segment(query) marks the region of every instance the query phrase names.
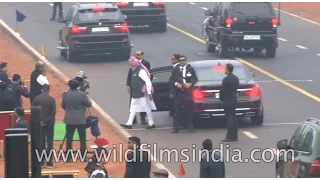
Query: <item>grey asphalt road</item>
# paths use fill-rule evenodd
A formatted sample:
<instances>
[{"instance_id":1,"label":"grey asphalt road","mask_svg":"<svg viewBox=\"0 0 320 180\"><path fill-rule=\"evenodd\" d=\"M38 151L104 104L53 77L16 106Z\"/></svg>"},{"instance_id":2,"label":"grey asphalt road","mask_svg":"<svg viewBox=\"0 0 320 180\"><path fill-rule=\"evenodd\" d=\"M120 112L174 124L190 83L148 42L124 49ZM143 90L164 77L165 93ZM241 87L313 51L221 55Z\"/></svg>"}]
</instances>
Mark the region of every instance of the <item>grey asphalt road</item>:
<instances>
[{"instance_id":1,"label":"grey asphalt road","mask_svg":"<svg viewBox=\"0 0 320 180\"><path fill-rule=\"evenodd\" d=\"M34 47L40 50L42 44L46 46L48 59L70 78L74 77L75 73L80 70L84 70L87 74L92 85L90 96L109 114L119 123L125 122L128 117L128 95L125 88L125 80L128 68L127 62L105 62L69 63L61 59L56 48L58 41L58 31L61 25L56 22L50 22L51 10L49 3L1 3L0 10L0 18L15 29L15 9L17 8L27 16L26 20L19 25L19 31L22 37ZM262 149L269 148L274 148L277 141L291 136L297 126L295 123L301 122L311 116L318 116L319 103L286 86L274 81L258 71L252 70L257 75L255 79L260 82L264 99L265 111L265 125L258 127L253 127L245 120L241 120L241 126L239 130L239 142L232 143L230 149L241 149L244 156L249 157L251 149L258 148ZM290 82L318 96L319 82L316 78L320 61L315 48L318 42L317 32L319 27L282 13L282 25L279 29L279 38L283 38L288 41L280 41L280 46L275 59L265 59L260 55L254 55L250 53L241 53L237 52L234 54L285 80L313 80L311 81ZM134 50L142 48L145 52L145 58L151 62L152 67L168 65L171 54L178 53L186 55L190 61L210 59L218 59L214 54L206 54L204 45L197 41L169 27L167 33L154 33L148 32L131 34L132 43L135 45ZM192 149L196 149L200 147L202 140L210 137L218 148L220 140L224 138L226 131L218 120L212 120L206 128L197 129L196 133L192 134L184 133L174 135L170 134L172 121L167 112L156 112L154 116L156 125L161 128L152 130L144 130L141 126L129 131L133 135L140 136L143 141L149 143L156 143L158 149L163 148L189 149L188 155L192 155ZM214 3L167 3L168 16L172 25L201 38L201 24L205 17L203 7L212 9ZM274 177L274 163L256 163L249 161L245 166L241 163L234 163L230 162L226 164L227 177ZM196 162L185 163L186 177L198 177L200 165ZM168 162L165 158L167 154L163 154L163 164L177 175L178 163ZM299 34L301 29L305 30L311 39ZM294 45L303 45L308 49L299 49ZM71 3L64 3L64 10L67 10ZM183 158L178 154L177 159ZM162 155L158 153L158 158ZM175 157L170 159L174 161ZM191 146L195 144L195 148Z\"/></svg>"}]
</instances>

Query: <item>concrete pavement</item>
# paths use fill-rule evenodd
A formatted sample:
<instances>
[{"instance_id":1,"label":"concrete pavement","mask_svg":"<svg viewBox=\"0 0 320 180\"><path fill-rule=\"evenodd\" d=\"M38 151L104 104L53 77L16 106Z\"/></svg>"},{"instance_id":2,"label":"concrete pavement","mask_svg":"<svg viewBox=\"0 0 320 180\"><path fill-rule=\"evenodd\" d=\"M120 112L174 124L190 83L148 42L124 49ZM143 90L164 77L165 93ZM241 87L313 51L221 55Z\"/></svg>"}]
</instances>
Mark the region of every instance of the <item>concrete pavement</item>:
<instances>
[{"instance_id":1,"label":"concrete pavement","mask_svg":"<svg viewBox=\"0 0 320 180\"><path fill-rule=\"evenodd\" d=\"M77 71L84 70L89 77L92 84L90 95L104 110L120 123L125 122L127 118L128 98L125 89L125 82L128 66L126 62L70 63L60 59L59 53L56 49L58 42L58 30L61 25L56 22L50 22L51 10L49 3L1 3L0 10L0 18L15 29L14 12L16 8L27 15L27 19L19 27L20 33L31 45L40 50L42 44L46 45L47 49L48 59L70 78L74 76ZM240 148L247 156L253 148L274 148L277 141L291 136L298 125L280 123L293 123L300 122L309 117L318 115L319 103L271 79L258 71L253 70L256 74L256 80L261 81L261 86L264 99L265 111L265 125L260 127L253 127L244 122L239 130L239 142L233 143L231 148ZM315 37L307 41L301 36L295 36L300 32L295 30L307 25L302 20L283 15L279 38L283 38L288 41L281 41L276 58L269 60L256 55L245 53L237 53L236 55L285 80L314 80L312 81L292 81L291 83L304 89L318 96L319 82L316 78L320 63L317 59L316 52L311 49L300 49L296 47L298 40L301 46L308 47L319 42ZM172 54L179 53L186 55L190 60L218 59L215 55L205 53L204 45L168 27L167 33L131 33L132 42L135 46L134 50L142 48L145 52L145 58L151 62L152 68L169 64L169 59ZM144 142L157 143L159 148L176 148L180 150L184 148L191 148L193 143L200 147L202 140L209 138L213 139L217 147L227 131L214 123L210 123L211 129L198 129L195 134L182 133L175 135L170 134L170 129L166 128L151 130L130 130L131 134L140 136ZM204 7L213 7L213 3L194 4L186 3L167 3L170 24L201 38L201 25L204 18ZM254 163L250 162L244 166L234 163L227 163L227 177L274 177L274 163ZM160 127L170 127L172 122L167 113L154 113L156 124ZM186 163L185 168L187 173L186 177L199 177L199 163ZM178 164L168 163L164 159L164 164L173 172L177 172ZM307 29L310 36L316 37L317 33L311 34L317 31L319 27L309 25L311 30ZM72 3L64 3L65 12ZM281 30L285 25L287 29ZM285 22L290 22L286 26ZM250 132L245 134L242 132Z\"/></svg>"}]
</instances>

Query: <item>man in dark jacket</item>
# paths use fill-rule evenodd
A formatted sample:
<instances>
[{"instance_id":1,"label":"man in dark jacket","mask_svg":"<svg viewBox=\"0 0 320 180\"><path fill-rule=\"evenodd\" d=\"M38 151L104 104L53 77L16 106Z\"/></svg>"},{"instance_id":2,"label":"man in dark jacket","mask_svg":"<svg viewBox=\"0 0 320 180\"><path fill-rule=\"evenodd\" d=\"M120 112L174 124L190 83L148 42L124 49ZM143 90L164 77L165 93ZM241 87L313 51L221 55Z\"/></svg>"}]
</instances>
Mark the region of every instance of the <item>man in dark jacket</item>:
<instances>
[{"instance_id":1,"label":"man in dark jacket","mask_svg":"<svg viewBox=\"0 0 320 180\"><path fill-rule=\"evenodd\" d=\"M126 161L126 168L124 178L150 178L151 163L149 155L149 152L144 150L140 148L141 144L140 138L135 136L134 136L127 138L129 139L128 143L128 147L131 151L127 153Z\"/></svg>"},{"instance_id":2,"label":"man in dark jacket","mask_svg":"<svg viewBox=\"0 0 320 180\"><path fill-rule=\"evenodd\" d=\"M8 72L7 62L1 62L0 65L0 79L1 81L7 83L5 84L10 84L11 82L11 81L8 77L7 70Z\"/></svg>"},{"instance_id":3,"label":"man in dark jacket","mask_svg":"<svg viewBox=\"0 0 320 180\"><path fill-rule=\"evenodd\" d=\"M29 131L27 132L31 132L29 130L29 126L28 122L24 119L24 109L21 107L17 107L14 111L15 113L18 117L14 126L14 128L25 128Z\"/></svg>"},{"instance_id":4,"label":"man in dark jacket","mask_svg":"<svg viewBox=\"0 0 320 180\"><path fill-rule=\"evenodd\" d=\"M22 101L21 96L24 96L25 98L29 98L30 96L28 89L25 85L23 81L21 80L21 76L18 74L14 74L12 78L12 83L8 85L7 90L7 92L11 94L14 99L14 106L17 107L22 107Z\"/></svg>"},{"instance_id":5,"label":"man in dark jacket","mask_svg":"<svg viewBox=\"0 0 320 180\"><path fill-rule=\"evenodd\" d=\"M0 111L14 111L15 107L14 106L14 100L11 94L10 94L6 91L7 87L7 85L4 81L3 83L0 79Z\"/></svg>"},{"instance_id":6,"label":"man in dark jacket","mask_svg":"<svg viewBox=\"0 0 320 180\"><path fill-rule=\"evenodd\" d=\"M150 62L144 59L143 58L144 52L140 50L136 51L135 57L139 60L141 64L145 66L150 72L151 68ZM126 82L127 88L127 90L130 94L130 100L129 104L131 104L131 99L132 95L130 89L131 89L131 85L132 71L130 67L129 69L127 79L127 84ZM146 125L147 125L146 118L146 112L140 112L141 124ZM137 123L136 116L133 122L135 124Z\"/></svg>"},{"instance_id":7,"label":"man in dark jacket","mask_svg":"<svg viewBox=\"0 0 320 180\"><path fill-rule=\"evenodd\" d=\"M181 55L179 59L179 65L174 68L172 72L170 86L170 96L174 98L174 103L176 115L174 119L174 127L172 133L179 133L179 124L183 124L185 116L185 121L190 133L194 132L192 115L193 105L192 93L194 85L197 83L198 79L192 66L186 62L187 58Z\"/></svg>"},{"instance_id":8,"label":"man in dark jacket","mask_svg":"<svg viewBox=\"0 0 320 180\"><path fill-rule=\"evenodd\" d=\"M86 122L87 124L86 117L86 108L92 107L92 103L87 95L83 92L78 89L79 85L79 83L75 80L70 80L68 84L70 88L68 91L63 93L62 102L62 107L65 111L64 122L66 125L66 145L68 150L73 148L72 147L72 143L75 130L76 128L78 132L80 140L80 149L82 153L85 153L86 147Z\"/></svg>"},{"instance_id":9,"label":"man in dark jacket","mask_svg":"<svg viewBox=\"0 0 320 180\"><path fill-rule=\"evenodd\" d=\"M232 64L227 64L226 66L225 73L228 75L223 79L220 94L220 99L223 105L228 129L227 135L225 140L223 140L224 142L233 141L237 141L238 139L236 111L237 99L237 92L239 85L239 81L238 77L233 74L233 70L234 68Z\"/></svg>"},{"instance_id":10,"label":"man in dark jacket","mask_svg":"<svg viewBox=\"0 0 320 180\"><path fill-rule=\"evenodd\" d=\"M34 98L42 93L42 87L44 84L48 84L49 86L49 83L45 75L45 66L44 62L40 60L41 61L37 61L35 65L35 70L31 73L30 80L30 97L31 105Z\"/></svg>"},{"instance_id":11,"label":"man in dark jacket","mask_svg":"<svg viewBox=\"0 0 320 180\"><path fill-rule=\"evenodd\" d=\"M51 96L49 94L50 88L48 84L43 84L42 89L43 93L34 98L32 106L40 106L41 108L40 120L41 120L42 132L41 136L42 140L42 149L47 151L47 154L50 154L50 152L53 147L54 128L56 111L56 104L55 99ZM47 168L54 168L52 161L52 157L50 161L46 162ZM42 163L43 167L44 165L44 160Z\"/></svg>"},{"instance_id":12,"label":"man in dark jacket","mask_svg":"<svg viewBox=\"0 0 320 180\"><path fill-rule=\"evenodd\" d=\"M221 158L220 154L214 153L216 154L211 154L215 152L213 152L213 144L211 140L209 139L207 139L203 141L202 145L205 153L203 153L200 164L200 178L225 178L225 165L222 158Z\"/></svg>"},{"instance_id":13,"label":"man in dark jacket","mask_svg":"<svg viewBox=\"0 0 320 180\"><path fill-rule=\"evenodd\" d=\"M171 62L173 66L173 68L179 65L179 61L180 55L178 54L174 54L171 59ZM170 108L169 116L174 117L175 113L175 111L174 106L171 110ZM172 79L171 75L169 81L169 86L173 86L175 84L170 83L171 81L171 77ZM173 96L169 97L173 99Z\"/></svg>"}]
</instances>

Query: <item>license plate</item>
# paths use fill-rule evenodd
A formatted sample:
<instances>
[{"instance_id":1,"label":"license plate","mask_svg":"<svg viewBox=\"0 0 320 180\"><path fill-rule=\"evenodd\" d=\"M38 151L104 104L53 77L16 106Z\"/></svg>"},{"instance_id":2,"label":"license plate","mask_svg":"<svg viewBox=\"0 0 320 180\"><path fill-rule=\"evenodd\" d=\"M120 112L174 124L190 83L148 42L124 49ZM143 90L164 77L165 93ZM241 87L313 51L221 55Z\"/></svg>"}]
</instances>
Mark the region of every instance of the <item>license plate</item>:
<instances>
[{"instance_id":1,"label":"license plate","mask_svg":"<svg viewBox=\"0 0 320 180\"><path fill-rule=\"evenodd\" d=\"M215 96L218 100L220 98L220 94L219 93L215 93Z\"/></svg>"},{"instance_id":2,"label":"license plate","mask_svg":"<svg viewBox=\"0 0 320 180\"><path fill-rule=\"evenodd\" d=\"M245 35L244 38L244 40L260 40L261 38L261 36L259 35Z\"/></svg>"},{"instance_id":3,"label":"license plate","mask_svg":"<svg viewBox=\"0 0 320 180\"><path fill-rule=\"evenodd\" d=\"M109 32L109 27L99 27L97 28L92 28L92 32Z\"/></svg>"},{"instance_id":4,"label":"license plate","mask_svg":"<svg viewBox=\"0 0 320 180\"><path fill-rule=\"evenodd\" d=\"M136 2L138 3L133 3L133 6L138 7L145 7L149 6L149 3L141 2Z\"/></svg>"}]
</instances>

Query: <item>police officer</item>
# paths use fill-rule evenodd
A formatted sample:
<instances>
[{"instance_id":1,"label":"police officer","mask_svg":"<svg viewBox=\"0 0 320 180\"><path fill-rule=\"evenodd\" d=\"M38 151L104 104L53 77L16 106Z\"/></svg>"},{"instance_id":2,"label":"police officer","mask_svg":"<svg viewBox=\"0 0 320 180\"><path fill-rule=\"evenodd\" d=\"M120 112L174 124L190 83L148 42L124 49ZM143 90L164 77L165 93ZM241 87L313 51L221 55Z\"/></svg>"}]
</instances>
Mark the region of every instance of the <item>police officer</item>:
<instances>
[{"instance_id":1,"label":"police officer","mask_svg":"<svg viewBox=\"0 0 320 180\"><path fill-rule=\"evenodd\" d=\"M7 92L11 94L14 99L14 104L15 108L20 107L22 107L22 101L21 96L24 96L25 98L29 98L30 96L27 86L25 86L24 81L21 80L21 76L18 74L14 74L12 78L12 83L8 85L7 90Z\"/></svg>"},{"instance_id":2,"label":"police officer","mask_svg":"<svg viewBox=\"0 0 320 180\"><path fill-rule=\"evenodd\" d=\"M174 119L174 128L172 132L173 133L178 133L179 129L179 123L183 122L184 117L185 117L187 126L188 126L189 132L193 133L194 132L192 114L193 107L192 92L194 85L197 83L198 79L192 66L186 62L188 57L181 55L179 59L179 65L174 68L172 72L170 86L170 96L174 98L174 102L176 115Z\"/></svg>"}]
</instances>

